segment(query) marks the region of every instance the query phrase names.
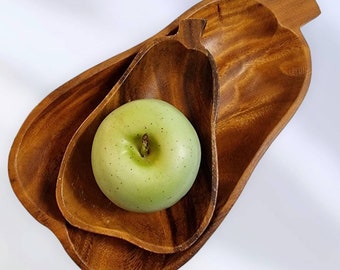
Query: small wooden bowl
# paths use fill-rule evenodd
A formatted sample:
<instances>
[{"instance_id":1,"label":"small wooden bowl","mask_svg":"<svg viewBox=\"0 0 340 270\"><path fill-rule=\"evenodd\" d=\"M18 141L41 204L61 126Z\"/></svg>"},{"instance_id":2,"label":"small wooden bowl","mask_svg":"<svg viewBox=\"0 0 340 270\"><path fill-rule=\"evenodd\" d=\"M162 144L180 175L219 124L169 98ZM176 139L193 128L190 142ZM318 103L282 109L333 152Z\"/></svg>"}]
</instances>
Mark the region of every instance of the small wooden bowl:
<instances>
[{"instance_id":1,"label":"small wooden bowl","mask_svg":"<svg viewBox=\"0 0 340 270\"><path fill-rule=\"evenodd\" d=\"M218 183L216 137L216 126L218 95L218 86L216 68L213 58L200 42L202 32L206 24L205 20L193 19L180 21L179 29L176 34L158 39L146 44L139 52L121 78L104 99L86 119L72 137L64 154L59 173L56 190L56 195L58 205L65 218L71 225L87 231L123 239L147 250L158 253L172 253L185 250L193 244L201 235L209 224L214 212L216 203ZM156 98L172 104L188 118L195 128L200 139L202 154L199 172L193 185L188 193L174 205L164 210L151 213L138 213L126 211L112 203L101 191L95 181L91 165L91 147L95 133L99 125L108 114L121 105L135 99Z\"/></svg>"},{"instance_id":2,"label":"small wooden bowl","mask_svg":"<svg viewBox=\"0 0 340 270\"><path fill-rule=\"evenodd\" d=\"M65 149L77 128L101 101L127 68L142 45L135 47L90 69L59 88L46 97L30 114L21 128L13 144L9 159L9 173L12 187L21 202L34 217L53 231L75 262L84 269L176 269L190 259L210 237L225 217L240 194L256 164L274 139L296 111L308 89L311 73L310 53L299 29L302 25L318 15L319 10L314 0L249 0L236 0L228 1L206 0L193 7L150 40L177 32L178 21L189 18L202 18L207 20L207 25L203 35L202 42L212 54L216 62L220 85L220 102L216 132L218 156L219 182L218 197L215 211L209 226L198 240L188 250L171 254L157 254L147 251L120 239L83 231L70 225L64 218L57 205L55 195L57 177Z\"/></svg>"}]
</instances>

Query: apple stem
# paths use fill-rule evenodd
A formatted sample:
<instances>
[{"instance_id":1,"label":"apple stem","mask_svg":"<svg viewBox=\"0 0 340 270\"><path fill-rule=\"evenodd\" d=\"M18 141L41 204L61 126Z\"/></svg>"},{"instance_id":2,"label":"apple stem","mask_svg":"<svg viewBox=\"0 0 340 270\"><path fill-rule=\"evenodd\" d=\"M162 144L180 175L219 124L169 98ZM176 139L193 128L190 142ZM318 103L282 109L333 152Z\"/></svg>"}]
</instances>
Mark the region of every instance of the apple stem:
<instances>
[{"instance_id":1,"label":"apple stem","mask_svg":"<svg viewBox=\"0 0 340 270\"><path fill-rule=\"evenodd\" d=\"M150 150L149 147L149 136L145 133L142 137L142 143L140 151L141 156L144 157L148 155Z\"/></svg>"}]
</instances>

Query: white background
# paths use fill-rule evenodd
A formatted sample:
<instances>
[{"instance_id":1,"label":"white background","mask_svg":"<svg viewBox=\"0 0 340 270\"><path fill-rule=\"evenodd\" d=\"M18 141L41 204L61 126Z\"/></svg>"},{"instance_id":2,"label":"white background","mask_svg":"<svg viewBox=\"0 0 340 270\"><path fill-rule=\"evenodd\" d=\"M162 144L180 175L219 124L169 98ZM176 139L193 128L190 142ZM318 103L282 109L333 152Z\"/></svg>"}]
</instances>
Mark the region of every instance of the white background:
<instances>
[{"instance_id":1,"label":"white background","mask_svg":"<svg viewBox=\"0 0 340 270\"><path fill-rule=\"evenodd\" d=\"M308 94L296 115L272 145L258 165L241 196L218 230L196 256L182 268L186 270L206 269L261 270L302 270L335 270L340 268L340 126L339 122L340 102L340 6L339 1L318 0L323 14L302 28L305 37L311 48L313 64L313 75ZM22 206L12 191L7 174L7 158L12 141L23 121L36 104L54 89L83 71L102 61L127 49L153 35L199 0L150 0L132 1L104 0L100 1L82 0L0 0L0 167L0 269L37 270L78 269L63 249L56 237L46 228L38 223Z\"/></svg>"}]
</instances>

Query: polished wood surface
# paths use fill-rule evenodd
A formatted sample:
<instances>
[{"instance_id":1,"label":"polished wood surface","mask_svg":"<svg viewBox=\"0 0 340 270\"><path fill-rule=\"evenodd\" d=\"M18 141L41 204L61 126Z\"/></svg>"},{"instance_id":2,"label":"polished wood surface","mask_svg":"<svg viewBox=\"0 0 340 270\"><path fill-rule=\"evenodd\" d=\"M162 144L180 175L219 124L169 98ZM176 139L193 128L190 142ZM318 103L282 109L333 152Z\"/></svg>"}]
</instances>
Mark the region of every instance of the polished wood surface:
<instances>
[{"instance_id":1,"label":"polished wood surface","mask_svg":"<svg viewBox=\"0 0 340 270\"><path fill-rule=\"evenodd\" d=\"M9 159L9 173L12 187L20 201L35 218L53 231L75 262L83 269L176 269L190 259L209 238L226 216L242 191L251 173L264 152L296 111L308 89L311 74L310 51L299 30L301 26L318 15L319 10L314 0L297 1L289 0L275 0L247 1L241 0L219 1L210 0L201 2L186 12L158 34L141 44L92 68L58 88L43 100L31 113L22 126L13 144ZM158 38L176 34L179 22L188 18L206 19L207 23L200 42L211 53L216 64L219 86L219 103L216 126L216 140L218 159L218 190L216 206L212 219L204 232L190 248L170 254L153 253L121 239L79 229L67 222L59 209L55 196L57 178L66 147L79 126L104 98L119 80L142 47Z\"/></svg>"}]
</instances>

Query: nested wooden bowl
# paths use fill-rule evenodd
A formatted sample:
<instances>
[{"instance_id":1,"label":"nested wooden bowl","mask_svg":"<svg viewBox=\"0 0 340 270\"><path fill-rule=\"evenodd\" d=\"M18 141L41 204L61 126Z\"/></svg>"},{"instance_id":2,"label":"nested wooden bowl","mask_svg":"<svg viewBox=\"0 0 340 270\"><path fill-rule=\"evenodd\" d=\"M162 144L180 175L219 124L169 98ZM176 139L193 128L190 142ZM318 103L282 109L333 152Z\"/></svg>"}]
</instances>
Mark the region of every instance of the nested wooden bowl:
<instances>
[{"instance_id":1,"label":"nested wooden bowl","mask_svg":"<svg viewBox=\"0 0 340 270\"><path fill-rule=\"evenodd\" d=\"M216 68L213 58L200 42L202 32L207 21L198 19L188 19L180 22L178 33L151 42L141 49L126 71L104 99L86 119L71 139L65 152L59 172L56 190L57 200L60 209L66 219L70 224L83 230L123 239L150 251L158 253L172 253L185 250L197 240L209 224L215 208L218 182L216 138L215 134L218 99L218 88ZM170 103L178 109L191 121L200 139L202 154L199 172L193 185L188 194L173 206L161 211L150 213L136 213L124 210L113 204L100 190L95 181L91 167L91 149L94 135L99 125L108 114L121 105L133 100L146 98L157 98Z\"/></svg>"},{"instance_id":2,"label":"nested wooden bowl","mask_svg":"<svg viewBox=\"0 0 340 270\"><path fill-rule=\"evenodd\" d=\"M318 15L319 10L314 0L249 0L235 0L225 1L209 0L201 2L187 11L162 31L143 43L90 69L57 89L45 98L31 113L23 124L13 144L9 159L9 173L12 186L18 198L26 208L37 220L51 229L77 264L84 269L177 269L193 256L209 238L225 217L241 192L258 161L274 139L293 115L302 101L308 89L311 73L311 66L309 49L299 29L304 24ZM219 108L217 112L216 133L216 140L218 159L218 191L216 205L212 218L203 234L188 249L170 254L159 254L151 252L118 238L86 231L73 226L62 215L57 204L55 194L57 178L65 150L77 128L104 98L126 70L142 46L148 42L177 32L179 22L189 18L205 19L207 23L201 38L201 42L213 56L219 81Z\"/></svg>"}]
</instances>

